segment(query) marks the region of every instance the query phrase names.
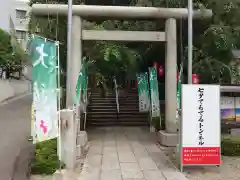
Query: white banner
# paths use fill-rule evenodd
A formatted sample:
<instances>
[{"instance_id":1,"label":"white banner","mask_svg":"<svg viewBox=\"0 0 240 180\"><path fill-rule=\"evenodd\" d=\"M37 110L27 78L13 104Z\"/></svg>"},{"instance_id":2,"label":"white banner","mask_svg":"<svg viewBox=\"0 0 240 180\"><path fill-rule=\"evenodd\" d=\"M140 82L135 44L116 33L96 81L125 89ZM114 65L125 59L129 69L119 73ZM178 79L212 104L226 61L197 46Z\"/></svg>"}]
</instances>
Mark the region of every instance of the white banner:
<instances>
[{"instance_id":1,"label":"white banner","mask_svg":"<svg viewBox=\"0 0 240 180\"><path fill-rule=\"evenodd\" d=\"M202 85L182 85L182 111L181 134L182 160L182 164L202 165L213 164L220 164L220 145L221 141L220 124L220 87L217 85Z\"/></svg>"},{"instance_id":2,"label":"white banner","mask_svg":"<svg viewBox=\"0 0 240 180\"><path fill-rule=\"evenodd\" d=\"M58 57L57 53L58 51L58 47L57 43L45 39L45 38L34 36L31 40L30 46L32 50L30 54L32 58L31 57L33 69L32 70L33 92L32 116L35 116L32 119L32 134L34 143L40 142L55 138L59 135L58 121L58 96L57 92L58 86L57 78L58 74L58 69L55 67L59 64L58 61Z\"/></svg>"}]
</instances>

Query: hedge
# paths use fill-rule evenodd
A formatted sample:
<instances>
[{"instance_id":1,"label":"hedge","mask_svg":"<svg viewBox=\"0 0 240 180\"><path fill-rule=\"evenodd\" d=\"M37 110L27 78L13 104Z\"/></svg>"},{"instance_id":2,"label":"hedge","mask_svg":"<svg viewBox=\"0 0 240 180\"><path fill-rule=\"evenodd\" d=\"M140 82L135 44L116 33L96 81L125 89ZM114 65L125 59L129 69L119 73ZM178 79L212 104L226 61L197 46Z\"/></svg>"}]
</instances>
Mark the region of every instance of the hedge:
<instances>
[{"instance_id":1,"label":"hedge","mask_svg":"<svg viewBox=\"0 0 240 180\"><path fill-rule=\"evenodd\" d=\"M52 139L44 142L38 143L36 145L35 156L33 161L31 165L31 173L34 174L52 174L59 168L59 164L57 152L57 141L56 139Z\"/></svg>"},{"instance_id":2,"label":"hedge","mask_svg":"<svg viewBox=\"0 0 240 180\"><path fill-rule=\"evenodd\" d=\"M227 156L240 156L240 137L228 135L224 135L222 136L221 147L221 151L222 155Z\"/></svg>"}]
</instances>

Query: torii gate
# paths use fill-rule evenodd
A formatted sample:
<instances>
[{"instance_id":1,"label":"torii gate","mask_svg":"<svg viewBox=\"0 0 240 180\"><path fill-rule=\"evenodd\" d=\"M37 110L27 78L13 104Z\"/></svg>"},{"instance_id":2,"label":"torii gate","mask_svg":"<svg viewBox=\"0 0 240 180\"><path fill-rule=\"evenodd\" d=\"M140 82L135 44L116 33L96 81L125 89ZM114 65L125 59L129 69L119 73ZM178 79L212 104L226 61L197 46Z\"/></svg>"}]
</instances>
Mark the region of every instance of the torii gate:
<instances>
[{"instance_id":1,"label":"torii gate","mask_svg":"<svg viewBox=\"0 0 240 180\"><path fill-rule=\"evenodd\" d=\"M176 113L176 91L177 87L176 82L177 48L176 33L176 19L187 18L188 16L188 10L185 8L166 8L122 6L101 6L79 5L73 5L72 10L73 14L72 29L72 51L71 60L67 62L68 67L67 74L67 101L68 105L72 105L74 100L76 84L81 65L82 49L82 40L95 40L118 41L147 41L151 42L162 41L166 41L166 57L165 62L166 66L165 87L165 104L166 132L161 132L160 137L163 145L175 145L177 136ZM86 30L82 29L82 19L88 18L99 17L107 19L157 19L164 18L166 19L165 28L165 32L143 31L123 31L115 30L117 31L101 30ZM58 15L67 16L68 9L68 5L58 4L33 4L31 12L36 15ZM197 10L193 12L193 18L209 18L213 15L211 10Z\"/></svg>"}]
</instances>

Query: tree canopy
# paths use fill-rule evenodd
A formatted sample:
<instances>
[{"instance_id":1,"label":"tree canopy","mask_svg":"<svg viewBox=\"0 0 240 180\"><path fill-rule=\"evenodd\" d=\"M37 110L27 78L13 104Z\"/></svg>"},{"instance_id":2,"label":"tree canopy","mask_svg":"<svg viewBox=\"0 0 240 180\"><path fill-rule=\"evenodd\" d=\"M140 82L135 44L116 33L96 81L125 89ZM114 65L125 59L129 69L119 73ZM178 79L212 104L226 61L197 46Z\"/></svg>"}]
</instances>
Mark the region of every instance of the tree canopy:
<instances>
[{"instance_id":1,"label":"tree canopy","mask_svg":"<svg viewBox=\"0 0 240 180\"><path fill-rule=\"evenodd\" d=\"M193 66L193 72L199 74L202 83L229 83L235 81L239 81L239 77L238 63L233 59L231 50L240 48L240 23L238 19L240 11L240 0L194 0L194 9L201 9L208 8L213 10L213 17L210 19L205 19L195 20L193 28L194 37ZM109 72L110 75L113 70L120 73L129 71L133 67L140 70L153 61L159 61L159 63L164 64L164 44L152 43L128 43L91 41L89 42L84 42L84 55L96 65L99 72ZM44 17L39 17L31 16L29 28L31 33L39 33L48 38L59 40L62 44L62 48L60 58L62 67L66 67L66 47L67 21L66 17L54 16L48 15ZM84 21L85 29L112 29L135 30L164 30L164 21L121 21L113 20L105 21L97 20L90 22ZM109 5L149 6L160 7L187 7L187 0L123 0L75 0L74 4ZM187 54L187 20L178 20L178 59L179 65L182 61L185 67L184 72L186 76ZM47 3L60 3L67 4L67 0L57 0L53 1L47 1ZM46 3L46 0L31 0L31 3Z\"/></svg>"}]
</instances>

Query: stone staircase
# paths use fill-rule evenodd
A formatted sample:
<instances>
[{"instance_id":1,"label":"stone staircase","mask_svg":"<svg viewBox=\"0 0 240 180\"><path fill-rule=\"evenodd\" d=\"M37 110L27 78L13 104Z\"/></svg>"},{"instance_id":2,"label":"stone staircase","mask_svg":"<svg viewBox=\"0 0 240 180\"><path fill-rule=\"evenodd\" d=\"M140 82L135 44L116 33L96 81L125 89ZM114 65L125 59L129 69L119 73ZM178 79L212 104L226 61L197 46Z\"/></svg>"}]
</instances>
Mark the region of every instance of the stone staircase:
<instances>
[{"instance_id":1,"label":"stone staircase","mask_svg":"<svg viewBox=\"0 0 240 180\"><path fill-rule=\"evenodd\" d=\"M109 92L105 98L101 96L99 92L92 92L90 100L90 103L88 107L87 120L87 125L88 127L95 126L148 126L149 124L148 117L148 113L141 113L140 114L138 105L139 106L137 89L132 89L128 90L120 90L119 95L119 108L120 112L118 114L117 112L116 97L115 92Z\"/></svg>"}]
</instances>

